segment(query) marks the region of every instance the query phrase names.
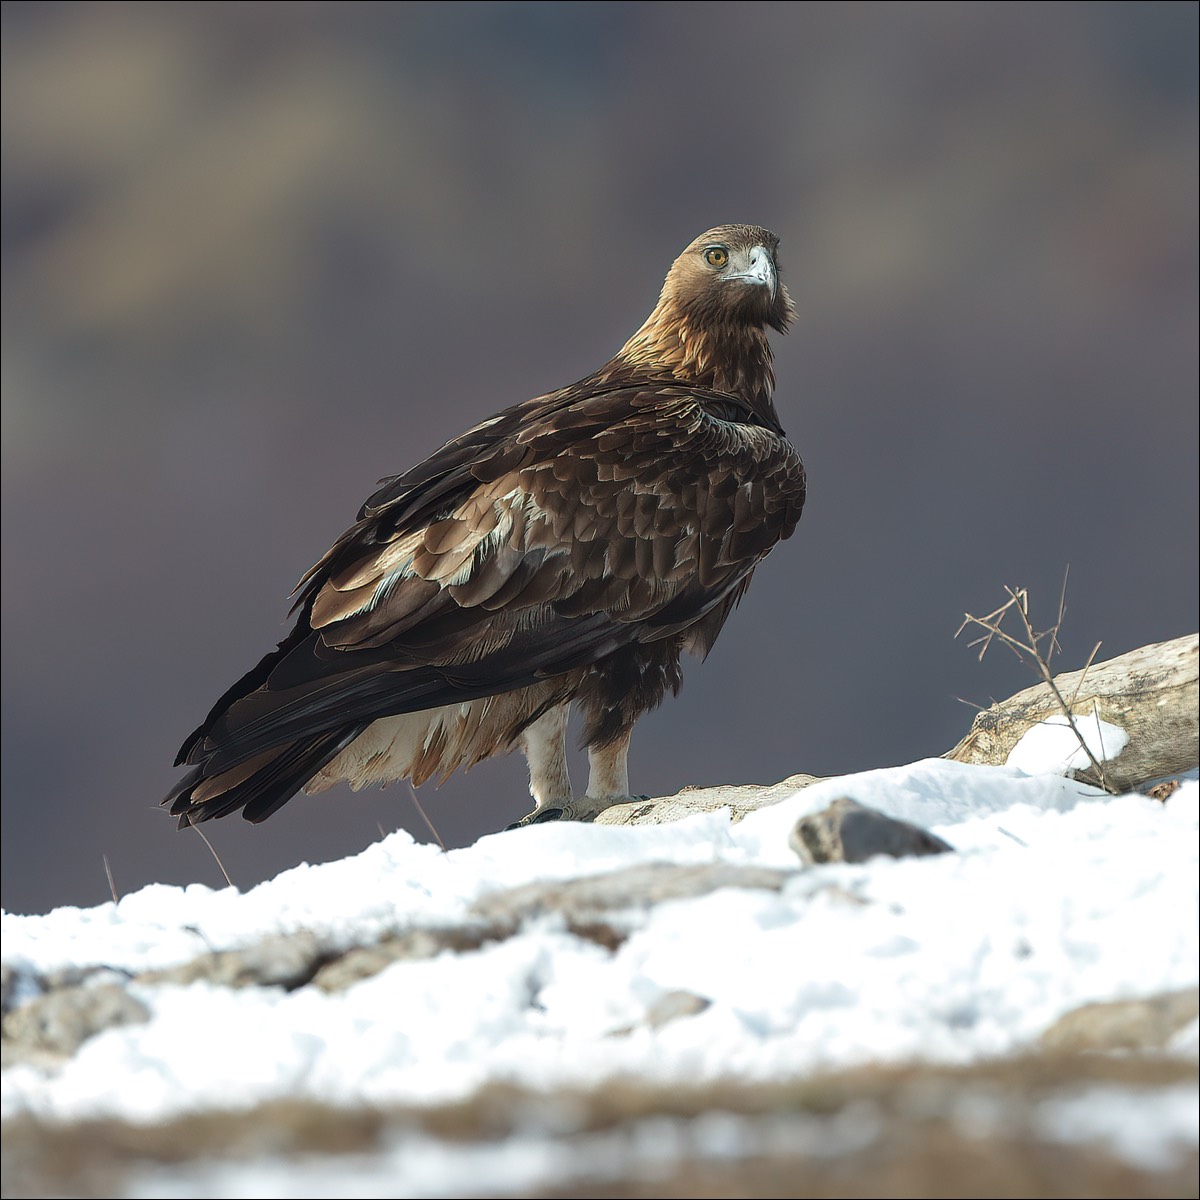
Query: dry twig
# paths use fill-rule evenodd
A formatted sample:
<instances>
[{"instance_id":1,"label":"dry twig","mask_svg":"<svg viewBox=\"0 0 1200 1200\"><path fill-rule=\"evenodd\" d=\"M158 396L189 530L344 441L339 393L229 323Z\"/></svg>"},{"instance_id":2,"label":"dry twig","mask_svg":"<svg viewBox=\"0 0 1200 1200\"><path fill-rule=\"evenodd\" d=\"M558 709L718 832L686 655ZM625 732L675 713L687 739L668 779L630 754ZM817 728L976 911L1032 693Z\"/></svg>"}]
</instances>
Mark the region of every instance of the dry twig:
<instances>
[{"instance_id":1,"label":"dry twig","mask_svg":"<svg viewBox=\"0 0 1200 1200\"><path fill-rule=\"evenodd\" d=\"M969 643L969 647L979 646L980 662L994 643L1006 645L1022 661L1029 661L1052 693L1071 730L1090 763L1100 786L1111 793L1115 790L1108 783L1102 762L1098 761L1076 723L1071 707L1077 697L1101 643L1097 643L1088 657L1070 703L1066 700L1056 684L1050 663L1055 653L1062 653L1058 638L1065 614L1066 574L1064 579L1056 622L1045 630L1037 631L1030 616L1028 589L1005 587L1009 600L981 618L967 612L955 636L961 635L972 624L984 632ZM1010 633L1003 624L1014 613L1020 625L1016 634Z\"/></svg>"}]
</instances>

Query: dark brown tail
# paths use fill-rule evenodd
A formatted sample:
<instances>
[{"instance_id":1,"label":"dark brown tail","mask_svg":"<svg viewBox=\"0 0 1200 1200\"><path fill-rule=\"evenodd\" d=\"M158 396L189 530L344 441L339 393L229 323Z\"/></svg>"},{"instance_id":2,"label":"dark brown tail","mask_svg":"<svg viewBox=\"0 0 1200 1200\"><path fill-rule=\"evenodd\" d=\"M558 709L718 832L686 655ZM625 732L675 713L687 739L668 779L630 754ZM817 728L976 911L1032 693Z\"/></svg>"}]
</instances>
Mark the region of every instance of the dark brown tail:
<instances>
[{"instance_id":1,"label":"dark brown tail","mask_svg":"<svg viewBox=\"0 0 1200 1200\"><path fill-rule=\"evenodd\" d=\"M332 729L322 734L273 747L219 773L210 774L202 763L189 773L162 801L179 820L179 828L224 816L241 809L246 820L257 823L266 820L367 727L363 723Z\"/></svg>"}]
</instances>

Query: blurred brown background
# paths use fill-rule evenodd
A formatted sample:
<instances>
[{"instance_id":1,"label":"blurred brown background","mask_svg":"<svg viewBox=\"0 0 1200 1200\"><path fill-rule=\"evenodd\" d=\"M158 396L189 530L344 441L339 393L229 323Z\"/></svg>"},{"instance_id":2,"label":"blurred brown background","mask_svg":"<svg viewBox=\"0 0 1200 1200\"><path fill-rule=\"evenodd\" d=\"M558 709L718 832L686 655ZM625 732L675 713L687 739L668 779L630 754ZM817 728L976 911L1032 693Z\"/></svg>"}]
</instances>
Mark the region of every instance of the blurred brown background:
<instances>
[{"instance_id":1,"label":"blurred brown background","mask_svg":"<svg viewBox=\"0 0 1200 1200\"><path fill-rule=\"evenodd\" d=\"M779 349L779 408L810 469L810 503L796 537L771 556L706 666L691 664L685 693L639 725L631 762L637 791L872 768L945 751L968 727L970 708L1033 682L1018 663L991 655L981 667L954 631L963 611L992 608L1006 583L1029 585L1049 622L1067 563L1071 569L1064 666L1078 667L1098 639L1105 657L1197 626L1196 5L1188 3L583 4L342 3L6 3L3 9L4 907L23 912L107 900L103 853L122 893L152 881L222 883L206 848L157 809L178 744L224 688L282 636L287 589L351 519L372 484L498 408L580 377L608 357L646 315L673 255L709 224L745 220L774 228L801 320ZM293 863L342 857L401 824L428 839L406 787L296 800L261 828L234 819L204 827L243 888ZM421 798L448 843L463 844L527 811L522 764L488 763Z\"/></svg>"}]
</instances>

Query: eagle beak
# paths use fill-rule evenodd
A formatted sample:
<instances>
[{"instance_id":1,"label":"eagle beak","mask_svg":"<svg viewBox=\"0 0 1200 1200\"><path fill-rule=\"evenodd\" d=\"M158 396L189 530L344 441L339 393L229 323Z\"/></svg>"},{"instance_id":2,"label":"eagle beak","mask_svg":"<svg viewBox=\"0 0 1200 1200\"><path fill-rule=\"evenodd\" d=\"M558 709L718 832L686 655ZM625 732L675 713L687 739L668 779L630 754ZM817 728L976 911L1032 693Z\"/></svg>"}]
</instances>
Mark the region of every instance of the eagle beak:
<instances>
[{"instance_id":1,"label":"eagle beak","mask_svg":"<svg viewBox=\"0 0 1200 1200\"><path fill-rule=\"evenodd\" d=\"M754 246L749 253L745 270L725 277L768 287L772 298L776 295L778 283L773 260L768 250L762 246Z\"/></svg>"}]
</instances>

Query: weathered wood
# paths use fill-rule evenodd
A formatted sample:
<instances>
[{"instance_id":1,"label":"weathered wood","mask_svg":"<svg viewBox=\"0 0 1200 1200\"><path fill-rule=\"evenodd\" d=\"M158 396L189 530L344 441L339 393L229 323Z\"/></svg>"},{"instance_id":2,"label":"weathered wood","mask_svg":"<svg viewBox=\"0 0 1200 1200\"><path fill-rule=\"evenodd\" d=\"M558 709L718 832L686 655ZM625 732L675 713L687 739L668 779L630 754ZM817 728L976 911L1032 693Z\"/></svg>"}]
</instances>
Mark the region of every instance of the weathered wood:
<instances>
[{"instance_id":1,"label":"weathered wood","mask_svg":"<svg viewBox=\"0 0 1200 1200\"><path fill-rule=\"evenodd\" d=\"M1192 634L1169 641L1145 646L1087 669L1055 676L1055 684L1076 717L1096 716L1127 731L1130 740L1120 755L1104 765L1108 785L1122 792L1157 778L1196 767L1198 758L1200 683L1200 636ZM977 713L968 735L943 757L965 763L1003 764L1021 736L1035 724L1062 711L1048 684L1039 684ZM1077 777L1095 783L1094 772L1090 769Z\"/></svg>"},{"instance_id":2,"label":"weathered wood","mask_svg":"<svg viewBox=\"0 0 1200 1200\"><path fill-rule=\"evenodd\" d=\"M1191 634L1166 642L1145 646L1087 669L1055 676L1055 683L1077 717L1096 715L1129 733L1129 741L1121 755L1105 764L1107 783L1118 791L1131 790L1147 782L1197 767L1200 732L1200 635ZM666 823L722 807L730 808L735 822L751 811L772 804L821 779L810 775L796 775L776 784L686 788L675 795L612 806L596 818L597 823L618 825ZM1002 766L1021 736L1040 721L1061 711L1050 687L1041 683L977 713L969 734L943 757L966 763ZM1077 774L1084 781L1098 783L1091 770Z\"/></svg>"},{"instance_id":3,"label":"weathered wood","mask_svg":"<svg viewBox=\"0 0 1200 1200\"><path fill-rule=\"evenodd\" d=\"M702 813L728 807L734 822L740 821L747 813L777 803L802 788L820 781L821 777L798 773L774 785L723 785L711 787L689 786L674 795L638 800L611 806L596 816L595 823L609 825L660 824L669 823Z\"/></svg>"}]
</instances>

